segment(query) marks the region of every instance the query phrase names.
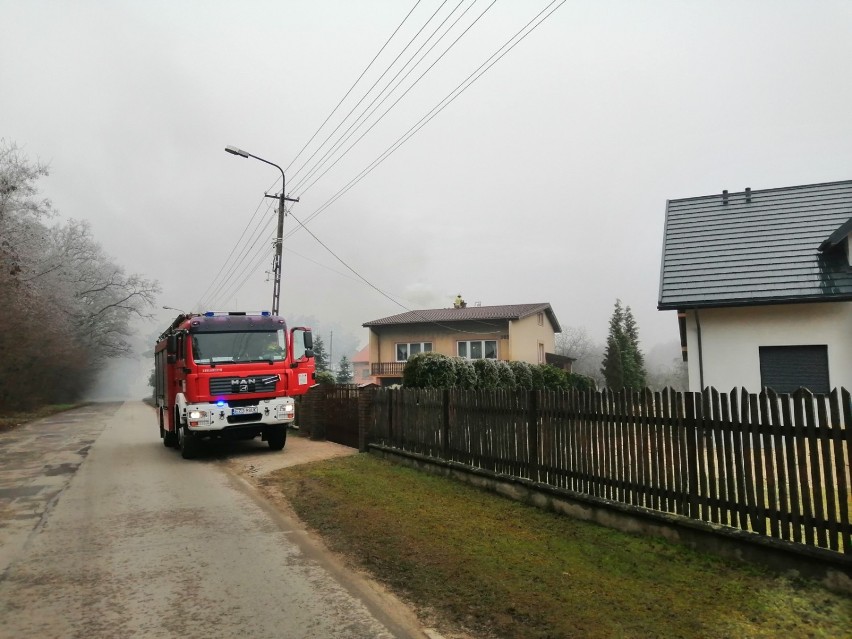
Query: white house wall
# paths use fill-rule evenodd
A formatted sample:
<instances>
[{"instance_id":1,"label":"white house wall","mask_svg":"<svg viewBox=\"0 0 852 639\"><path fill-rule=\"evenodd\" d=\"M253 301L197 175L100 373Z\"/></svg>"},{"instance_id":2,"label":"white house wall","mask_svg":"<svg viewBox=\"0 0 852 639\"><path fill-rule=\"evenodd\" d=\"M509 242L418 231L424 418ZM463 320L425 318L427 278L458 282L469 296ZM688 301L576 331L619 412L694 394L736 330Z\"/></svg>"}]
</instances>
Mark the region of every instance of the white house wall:
<instances>
[{"instance_id":1,"label":"white house wall","mask_svg":"<svg viewBox=\"0 0 852 639\"><path fill-rule=\"evenodd\" d=\"M761 387L759 346L781 346L826 345L828 350L830 386L852 389L852 302L820 303L689 310L686 315L689 379L690 391L701 391L699 360L703 360L703 384L725 392L735 387L742 387L756 393ZM700 318L701 334L701 358L699 352L696 312Z\"/></svg>"}]
</instances>

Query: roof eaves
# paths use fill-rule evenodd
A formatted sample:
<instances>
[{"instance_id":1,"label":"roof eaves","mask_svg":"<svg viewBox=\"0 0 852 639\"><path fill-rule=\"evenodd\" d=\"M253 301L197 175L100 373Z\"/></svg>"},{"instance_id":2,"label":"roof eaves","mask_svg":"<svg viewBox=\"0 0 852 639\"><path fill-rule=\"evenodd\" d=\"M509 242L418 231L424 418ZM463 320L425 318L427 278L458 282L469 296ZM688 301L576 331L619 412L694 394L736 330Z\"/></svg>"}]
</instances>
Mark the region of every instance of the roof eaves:
<instances>
[{"instance_id":1,"label":"roof eaves","mask_svg":"<svg viewBox=\"0 0 852 639\"><path fill-rule=\"evenodd\" d=\"M657 310L671 310L738 307L753 306L763 306L789 304L836 302L852 301L852 293L833 295L821 295L790 297L771 297L759 298L755 297L730 300L680 301L658 303Z\"/></svg>"}]
</instances>

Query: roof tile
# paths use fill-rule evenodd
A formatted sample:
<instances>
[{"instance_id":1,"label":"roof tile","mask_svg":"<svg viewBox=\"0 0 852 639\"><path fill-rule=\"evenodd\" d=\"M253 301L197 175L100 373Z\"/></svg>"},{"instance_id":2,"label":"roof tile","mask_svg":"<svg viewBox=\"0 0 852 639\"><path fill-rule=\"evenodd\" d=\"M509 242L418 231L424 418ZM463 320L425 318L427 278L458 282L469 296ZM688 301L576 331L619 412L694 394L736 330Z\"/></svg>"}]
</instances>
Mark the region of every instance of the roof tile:
<instances>
[{"instance_id":1,"label":"roof tile","mask_svg":"<svg viewBox=\"0 0 852 639\"><path fill-rule=\"evenodd\" d=\"M748 201L746 192L728 193L726 205L721 195L669 200L667 207L658 309L672 309L706 306L744 305L833 299L852 299L852 269L842 251L832 250L841 240L842 230L852 224L852 185L849 181L751 191Z\"/></svg>"}]
</instances>

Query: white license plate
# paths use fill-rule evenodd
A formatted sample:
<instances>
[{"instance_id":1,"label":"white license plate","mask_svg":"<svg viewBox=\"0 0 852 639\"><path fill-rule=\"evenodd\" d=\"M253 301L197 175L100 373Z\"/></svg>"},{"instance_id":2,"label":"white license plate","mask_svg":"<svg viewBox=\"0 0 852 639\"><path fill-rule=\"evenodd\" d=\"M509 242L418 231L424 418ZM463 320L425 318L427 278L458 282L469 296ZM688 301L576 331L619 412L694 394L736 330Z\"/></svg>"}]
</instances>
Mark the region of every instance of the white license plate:
<instances>
[{"instance_id":1,"label":"white license plate","mask_svg":"<svg viewBox=\"0 0 852 639\"><path fill-rule=\"evenodd\" d=\"M236 407L232 409L232 415L240 415L253 414L258 412L257 407Z\"/></svg>"}]
</instances>

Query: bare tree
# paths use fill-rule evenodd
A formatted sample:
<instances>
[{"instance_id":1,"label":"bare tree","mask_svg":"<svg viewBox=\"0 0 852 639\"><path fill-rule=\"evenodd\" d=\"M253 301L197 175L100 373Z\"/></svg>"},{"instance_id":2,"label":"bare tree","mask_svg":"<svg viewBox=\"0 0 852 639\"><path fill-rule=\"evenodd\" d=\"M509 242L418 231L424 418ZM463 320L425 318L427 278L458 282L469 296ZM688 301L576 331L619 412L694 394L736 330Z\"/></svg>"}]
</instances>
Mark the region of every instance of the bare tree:
<instances>
[{"instance_id":1,"label":"bare tree","mask_svg":"<svg viewBox=\"0 0 852 639\"><path fill-rule=\"evenodd\" d=\"M593 344L587 333L585 327L566 327L563 331L556 336L556 353L573 358L577 361L584 360L589 354L592 348Z\"/></svg>"},{"instance_id":2,"label":"bare tree","mask_svg":"<svg viewBox=\"0 0 852 639\"><path fill-rule=\"evenodd\" d=\"M93 238L88 222L71 220L66 225L56 228L52 235L49 251L40 265L41 269L33 278L42 280L42 286L56 303L70 318L79 341L93 352L94 361L126 354L130 349L127 339L132 319L150 317L149 309L153 307L160 286L154 281L148 280L137 274L126 275L123 269L112 261Z\"/></svg>"},{"instance_id":3,"label":"bare tree","mask_svg":"<svg viewBox=\"0 0 852 639\"><path fill-rule=\"evenodd\" d=\"M128 275L106 255L93 237L88 223L73 221L49 227L45 222L55 214L50 202L39 198L37 180L48 175L45 165L28 161L14 144L0 140L0 326L4 327L0 332L0 406L13 409L49 402L66 402L79 398L104 359L127 353L132 319L148 316L159 288L158 283L136 274Z\"/></svg>"},{"instance_id":4,"label":"bare tree","mask_svg":"<svg viewBox=\"0 0 852 639\"><path fill-rule=\"evenodd\" d=\"M566 327L561 333L556 336L556 353L574 358L572 368L573 372L588 376L594 379L599 387L603 386L604 378L600 370L604 352L603 345L595 343L588 335L585 327Z\"/></svg>"}]
</instances>

